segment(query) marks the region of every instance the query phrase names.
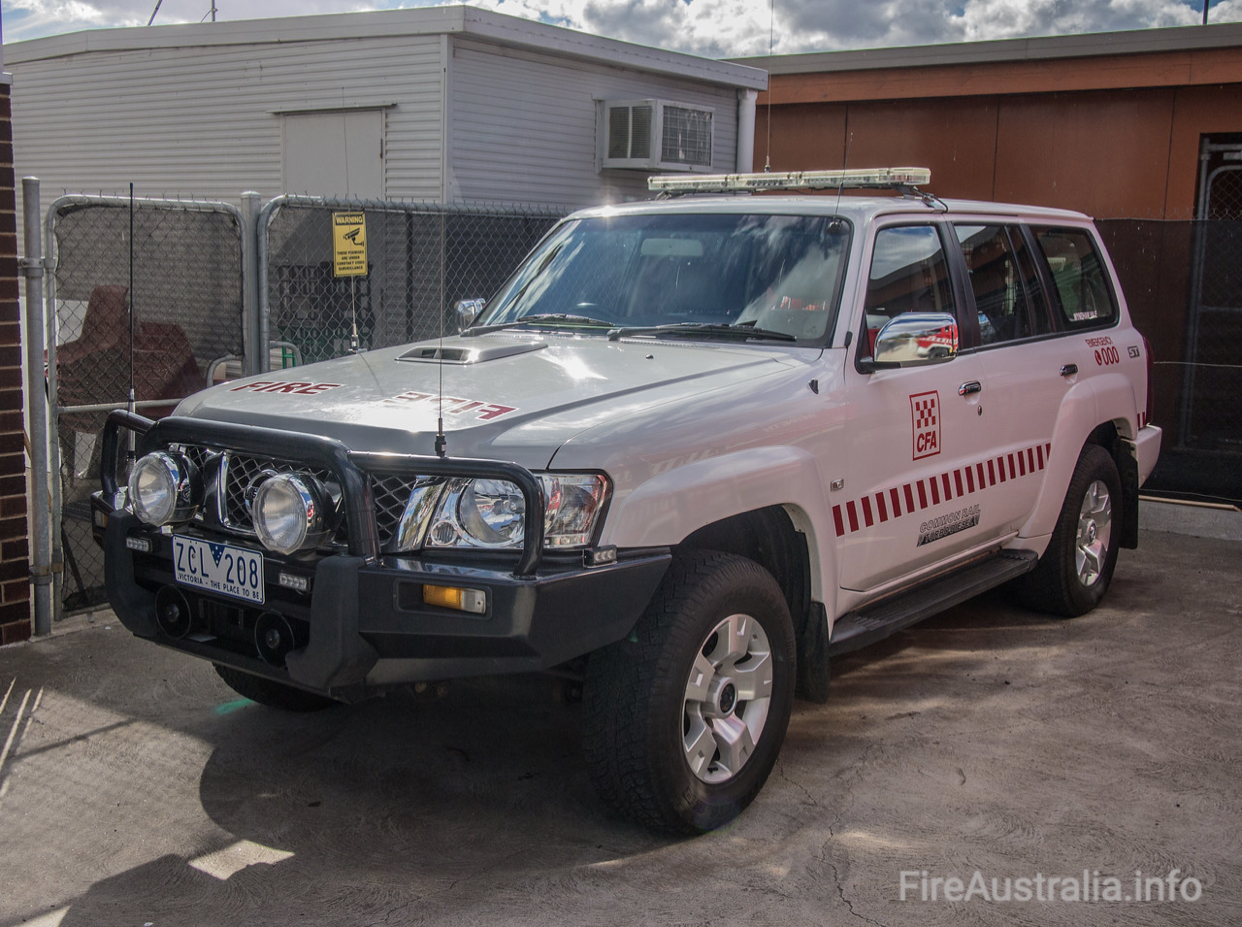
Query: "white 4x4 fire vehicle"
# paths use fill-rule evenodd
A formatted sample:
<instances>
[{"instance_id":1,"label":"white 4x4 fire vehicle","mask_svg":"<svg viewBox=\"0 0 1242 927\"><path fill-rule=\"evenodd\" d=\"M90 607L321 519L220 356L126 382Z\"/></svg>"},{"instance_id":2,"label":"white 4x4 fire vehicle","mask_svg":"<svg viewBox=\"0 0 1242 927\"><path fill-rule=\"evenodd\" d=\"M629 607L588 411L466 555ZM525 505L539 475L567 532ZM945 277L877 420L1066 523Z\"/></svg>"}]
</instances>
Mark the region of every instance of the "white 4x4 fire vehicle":
<instances>
[{"instance_id":1,"label":"white 4x4 fire vehicle","mask_svg":"<svg viewBox=\"0 0 1242 927\"><path fill-rule=\"evenodd\" d=\"M133 634L212 662L230 687L258 702L299 711L362 698L387 687L476 675L555 669L583 680L584 748L592 779L608 804L653 827L693 833L721 826L749 804L773 768L795 696L825 700L831 660L1004 582L1029 606L1065 617L1090 611L1109 587L1119 547L1137 545L1138 490L1159 455L1160 430L1147 422L1150 350L1132 324L1111 264L1090 219L1076 212L941 199L919 192L926 170L892 170L652 179L657 201L584 210L560 222L488 304L460 303L461 334L226 383L192 396L159 422L116 411L105 428L103 486L95 501L111 606ZM747 192L813 188L884 187L898 195L751 195ZM127 430L138 447L127 487L117 481Z\"/></svg>"}]
</instances>

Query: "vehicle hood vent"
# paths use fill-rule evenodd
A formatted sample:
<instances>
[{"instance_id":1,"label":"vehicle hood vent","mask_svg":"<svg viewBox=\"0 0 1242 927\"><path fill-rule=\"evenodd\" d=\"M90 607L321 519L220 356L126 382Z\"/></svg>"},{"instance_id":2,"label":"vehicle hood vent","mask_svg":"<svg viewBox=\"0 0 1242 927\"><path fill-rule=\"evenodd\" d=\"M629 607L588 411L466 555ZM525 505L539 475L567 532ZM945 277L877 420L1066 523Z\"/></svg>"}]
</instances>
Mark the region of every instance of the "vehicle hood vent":
<instances>
[{"instance_id":1,"label":"vehicle hood vent","mask_svg":"<svg viewBox=\"0 0 1242 927\"><path fill-rule=\"evenodd\" d=\"M537 351L547 347L546 342L521 342L517 343L465 347L451 346L420 345L398 356L397 361L468 365L480 363Z\"/></svg>"}]
</instances>

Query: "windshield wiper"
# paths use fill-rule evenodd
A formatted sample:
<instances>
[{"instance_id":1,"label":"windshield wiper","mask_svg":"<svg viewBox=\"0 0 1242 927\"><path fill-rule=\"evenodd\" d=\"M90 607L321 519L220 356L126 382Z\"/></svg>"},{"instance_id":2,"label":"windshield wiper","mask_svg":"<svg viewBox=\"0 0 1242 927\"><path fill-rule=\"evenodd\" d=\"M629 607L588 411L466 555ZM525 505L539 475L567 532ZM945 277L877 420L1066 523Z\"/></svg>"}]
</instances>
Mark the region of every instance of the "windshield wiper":
<instances>
[{"instance_id":1,"label":"windshield wiper","mask_svg":"<svg viewBox=\"0 0 1242 927\"><path fill-rule=\"evenodd\" d=\"M567 313L539 313L506 322L468 328L460 333L464 337L472 336L535 323L571 323L582 325L611 328L615 326L615 322L602 320L583 315Z\"/></svg>"},{"instance_id":2,"label":"windshield wiper","mask_svg":"<svg viewBox=\"0 0 1242 927\"><path fill-rule=\"evenodd\" d=\"M723 335L745 340L758 339L791 342L797 341L797 337L789 333L755 327L751 322L736 324L683 322L659 325L614 328L607 334L611 342L621 338L636 335Z\"/></svg>"}]
</instances>

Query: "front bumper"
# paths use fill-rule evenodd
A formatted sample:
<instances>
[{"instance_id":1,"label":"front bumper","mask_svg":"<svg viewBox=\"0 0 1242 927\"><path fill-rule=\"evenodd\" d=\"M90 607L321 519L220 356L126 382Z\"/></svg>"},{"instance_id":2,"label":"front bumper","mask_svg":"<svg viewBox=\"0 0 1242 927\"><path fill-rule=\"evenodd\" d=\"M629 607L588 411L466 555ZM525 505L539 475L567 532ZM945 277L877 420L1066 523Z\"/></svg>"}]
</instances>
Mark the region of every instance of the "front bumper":
<instances>
[{"instance_id":1,"label":"front bumper","mask_svg":"<svg viewBox=\"0 0 1242 927\"><path fill-rule=\"evenodd\" d=\"M134 634L233 668L348 700L370 688L456 677L549 669L626 637L644 610L672 559L668 549L622 552L579 551L575 560L543 555L543 501L541 485L531 473L511 463L356 453L327 438L173 417L154 422L119 410L110 416L103 435L102 491L93 497L95 531L104 548L107 596L120 621ZM256 605L216 592L180 584L174 574L171 530L150 528L125 509L116 479L123 428L138 433L138 454L180 443L208 445L298 461L330 470L344 493L348 548L342 553L281 558L266 551L255 540L223 535L210 519L177 529L177 534L246 548L263 556L264 605ZM501 560L383 555L380 550L366 469L494 478L514 481L525 497L528 526L522 549ZM482 594L486 607L481 615L424 604L425 585L462 587ZM278 654L263 645L264 630L277 627L284 637ZM304 592L281 584L291 574L305 581ZM169 620L169 606L184 619Z\"/></svg>"},{"instance_id":2,"label":"front bumper","mask_svg":"<svg viewBox=\"0 0 1242 927\"><path fill-rule=\"evenodd\" d=\"M301 688L349 699L368 689L422 681L548 669L626 637L646 606L672 559L667 551L646 551L597 568L550 566L528 577L502 570L386 557L373 562L347 555L327 556L312 567L309 592L301 594L278 586L279 571L299 567L265 555L265 604L259 606L175 583L171 555L171 537L141 524L133 514L122 511L109 515L103 537L108 599L121 622L134 634L197 656ZM262 657L254 631L263 615L279 614L298 630L299 644L277 666ZM474 615L423 604L423 584L463 586L486 593L486 613ZM157 621L156 594L168 586L177 590L189 605L192 617L185 633L170 637ZM128 549L130 538L144 538L152 547L149 553Z\"/></svg>"},{"instance_id":3,"label":"front bumper","mask_svg":"<svg viewBox=\"0 0 1242 927\"><path fill-rule=\"evenodd\" d=\"M1139 430L1135 442L1139 481L1140 486L1146 481L1156 466L1161 448L1162 429L1152 425L1147 425Z\"/></svg>"}]
</instances>

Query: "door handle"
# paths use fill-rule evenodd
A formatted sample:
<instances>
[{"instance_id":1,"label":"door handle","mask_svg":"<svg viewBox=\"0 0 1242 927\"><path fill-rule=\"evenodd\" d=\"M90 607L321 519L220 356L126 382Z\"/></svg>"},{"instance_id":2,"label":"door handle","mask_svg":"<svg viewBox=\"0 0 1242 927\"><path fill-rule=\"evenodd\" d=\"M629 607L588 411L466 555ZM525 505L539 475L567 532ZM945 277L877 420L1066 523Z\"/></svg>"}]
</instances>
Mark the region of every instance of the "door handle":
<instances>
[{"instance_id":1,"label":"door handle","mask_svg":"<svg viewBox=\"0 0 1242 927\"><path fill-rule=\"evenodd\" d=\"M958 390L959 396L965 396L981 392L982 386L979 381L969 381L961 385Z\"/></svg>"},{"instance_id":2,"label":"door handle","mask_svg":"<svg viewBox=\"0 0 1242 927\"><path fill-rule=\"evenodd\" d=\"M1072 363L1064 365L1060 368L1060 375L1063 377L1067 377L1075 375L1079 372L1078 366Z\"/></svg>"}]
</instances>

